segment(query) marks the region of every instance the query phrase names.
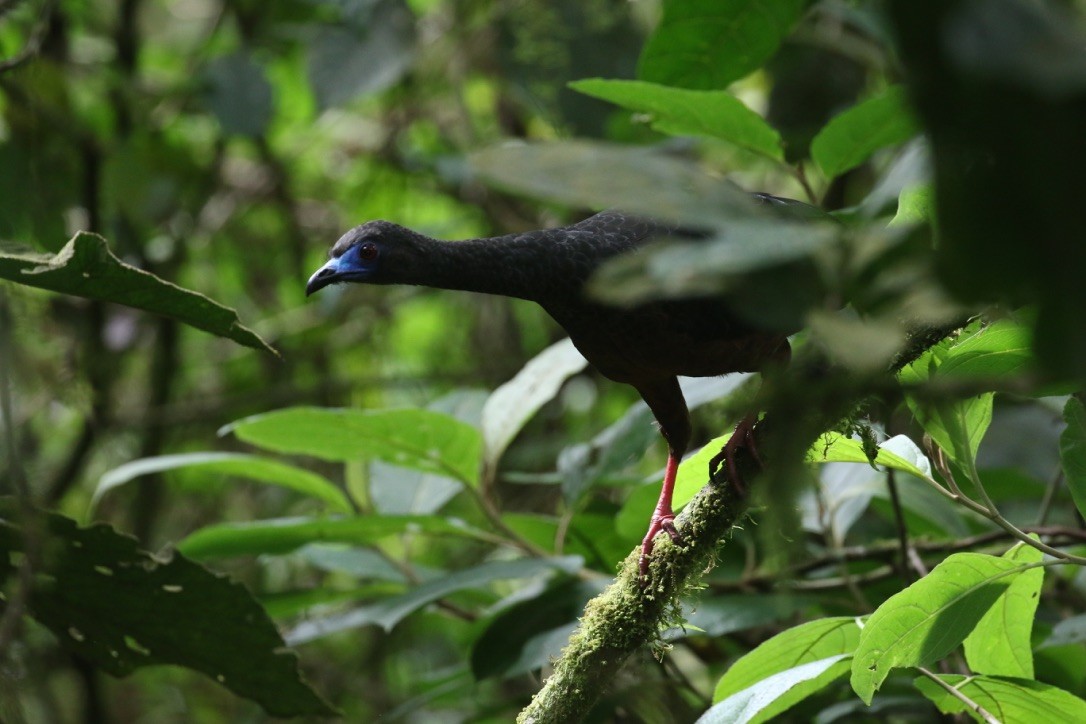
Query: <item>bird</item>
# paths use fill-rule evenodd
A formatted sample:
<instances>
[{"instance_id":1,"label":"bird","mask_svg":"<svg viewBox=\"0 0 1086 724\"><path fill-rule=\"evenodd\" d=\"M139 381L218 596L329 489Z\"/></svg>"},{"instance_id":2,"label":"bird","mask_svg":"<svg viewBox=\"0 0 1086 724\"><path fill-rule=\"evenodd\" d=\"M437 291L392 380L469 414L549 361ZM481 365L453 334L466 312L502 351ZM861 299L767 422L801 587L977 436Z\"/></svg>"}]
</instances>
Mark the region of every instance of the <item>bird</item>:
<instances>
[{"instance_id":1,"label":"bird","mask_svg":"<svg viewBox=\"0 0 1086 724\"><path fill-rule=\"evenodd\" d=\"M605 378L634 387L649 408L667 445L668 455L660 495L641 546L639 569L643 581L647 576L655 538L662 530L680 545L683 541L675 527L672 500L678 466L691 441L690 415L677 376L703 377L762 370L773 363L786 364L791 354L786 331L759 328L735 314L725 299L715 296L650 300L628 307L604 304L586 293L586 284L603 263L662 239L690 240L707 237L707 232L611 209L569 226L458 241L440 241L386 220L370 221L346 231L331 247L328 261L309 277L305 290L307 296L336 283L398 284L486 293L535 301L563 328L581 354ZM746 492L735 464L735 451L746 447L760 464L752 433L757 417L749 414L739 424L725 447L709 466L712 476L722 460L727 463L728 478L741 494ZM754 202L763 205L801 204L767 194L752 194Z\"/></svg>"}]
</instances>

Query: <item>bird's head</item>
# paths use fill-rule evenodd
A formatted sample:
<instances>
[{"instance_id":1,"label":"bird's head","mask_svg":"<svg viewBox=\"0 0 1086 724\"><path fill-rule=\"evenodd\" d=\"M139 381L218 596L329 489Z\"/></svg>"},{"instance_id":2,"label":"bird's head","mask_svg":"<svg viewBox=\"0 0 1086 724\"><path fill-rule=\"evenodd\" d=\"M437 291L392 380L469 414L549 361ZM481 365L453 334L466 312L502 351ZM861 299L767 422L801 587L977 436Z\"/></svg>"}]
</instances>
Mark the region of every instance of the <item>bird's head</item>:
<instances>
[{"instance_id":1,"label":"bird's head","mask_svg":"<svg viewBox=\"0 0 1086 724\"><path fill-rule=\"evenodd\" d=\"M401 282L403 274L409 271L410 261L419 251L421 236L399 225L385 221L371 221L350 230L337 240L329 252L329 260L311 276L306 285L307 296L329 285L342 282L354 282L384 284Z\"/></svg>"}]
</instances>

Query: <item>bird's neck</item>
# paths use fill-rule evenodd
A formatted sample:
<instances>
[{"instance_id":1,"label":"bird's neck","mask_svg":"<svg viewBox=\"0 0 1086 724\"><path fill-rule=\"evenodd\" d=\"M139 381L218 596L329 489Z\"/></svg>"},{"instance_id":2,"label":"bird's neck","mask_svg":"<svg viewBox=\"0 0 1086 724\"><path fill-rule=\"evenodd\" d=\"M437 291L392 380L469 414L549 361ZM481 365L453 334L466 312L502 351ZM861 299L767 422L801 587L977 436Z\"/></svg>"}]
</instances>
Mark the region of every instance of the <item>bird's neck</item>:
<instances>
[{"instance_id":1,"label":"bird's neck","mask_svg":"<svg viewBox=\"0 0 1086 724\"><path fill-rule=\"evenodd\" d=\"M542 302L558 294L569 293L577 289L581 280L570 268L569 260L564 260L560 249L555 248L538 231L490 238L470 239L459 241L432 241L422 285L446 289L470 291L507 296Z\"/></svg>"}]
</instances>

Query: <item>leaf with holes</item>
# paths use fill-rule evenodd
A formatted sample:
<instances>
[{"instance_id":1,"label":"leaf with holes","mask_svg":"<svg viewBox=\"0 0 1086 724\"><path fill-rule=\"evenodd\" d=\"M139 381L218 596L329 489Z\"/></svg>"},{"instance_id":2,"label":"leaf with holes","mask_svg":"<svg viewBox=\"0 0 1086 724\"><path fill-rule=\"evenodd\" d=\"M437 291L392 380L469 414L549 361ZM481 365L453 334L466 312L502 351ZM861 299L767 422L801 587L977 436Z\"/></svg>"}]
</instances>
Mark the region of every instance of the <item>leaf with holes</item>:
<instances>
[{"instance_id":1,"label":"leaf with holes","mask_svg":"<svg viewBox=\"0 0 1086 724\"><path fill-rule=\"evenodd\" d=\"M178 665L200 672L240 696L256 702L270 714L281 717L335 714L334 710L301 679L295 655L284 649L285 643L264 610L241 584L209 571L178 553L164 560L139 549L136 540L103 525L79 528L74 521L56 514L34 512L31 520L22 519L22 510L10 499L0 499L0 559L23 550L28 535L41 535L39 561L30 598L30 614L53 632L61 645L114 676L124 676L149 665Z\"/></svg>"}]
</instances>

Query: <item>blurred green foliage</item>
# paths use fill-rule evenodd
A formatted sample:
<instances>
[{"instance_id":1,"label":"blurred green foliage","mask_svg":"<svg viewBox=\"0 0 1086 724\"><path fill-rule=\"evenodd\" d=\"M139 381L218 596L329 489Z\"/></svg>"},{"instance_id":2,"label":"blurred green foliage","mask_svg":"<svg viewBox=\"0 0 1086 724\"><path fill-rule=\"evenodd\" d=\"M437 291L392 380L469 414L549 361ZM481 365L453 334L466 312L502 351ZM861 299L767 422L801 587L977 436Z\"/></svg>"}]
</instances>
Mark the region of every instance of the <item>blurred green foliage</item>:
<instances>
[{"instance_id":1,"label":"blurred green foliage","mask_svg":"<svg viewBox=\"0 0 1086 724\"><path fill-rule=\"evenodd\" d=\"M345 721L509 721L527 704L585 607L641 538L665 451L637 394L585 368L541 309L516 300L411 288L335 287L306 302L303 283L344 229L372 218L389 219L444 239L554 226L611 205L692 223L710 231L706 243L653 249L604 269L592 288L610 301L724 292L744 315L768 325L806 325L795 343L834 369L798 393L785 382L762 397L793 412L797 452L787 486L768 473L753 521L722 546L702 591L680 603L689 626L661 633L671 650L657 663L647 640L586 716L592 721L760 720L896 716L914 722L968 707L945 692L955 674L913 675L963 642L982 702L1077 713L1083 705L1081 579L1083 547L1083 406L1086 348L1081 188L1084 55L1078 4L1001 0L938 2L288 0L284 2L15 0L0 5L0 461L0 719L7 721L237 721L339 710ZM698 444L714 440L679 469L684 501L706 482L706 465L753 394L751 380L684 381ZM920 330L956 328L893 377L883 374ZM848 433L804 438L809 408L841 410ZM749 211L746 191L763 191L809 201ZM1032 625L1000 629L985 612L1010 611ZM931 630L953 632L940 649L922 635ZM965 576L979 592L970 599L953 586ZM184 598L163 578L184 571ZM877 676L856 673L884 651ZM298 651L299 675L282 642Z\"/></svg>"}]
</instances>

